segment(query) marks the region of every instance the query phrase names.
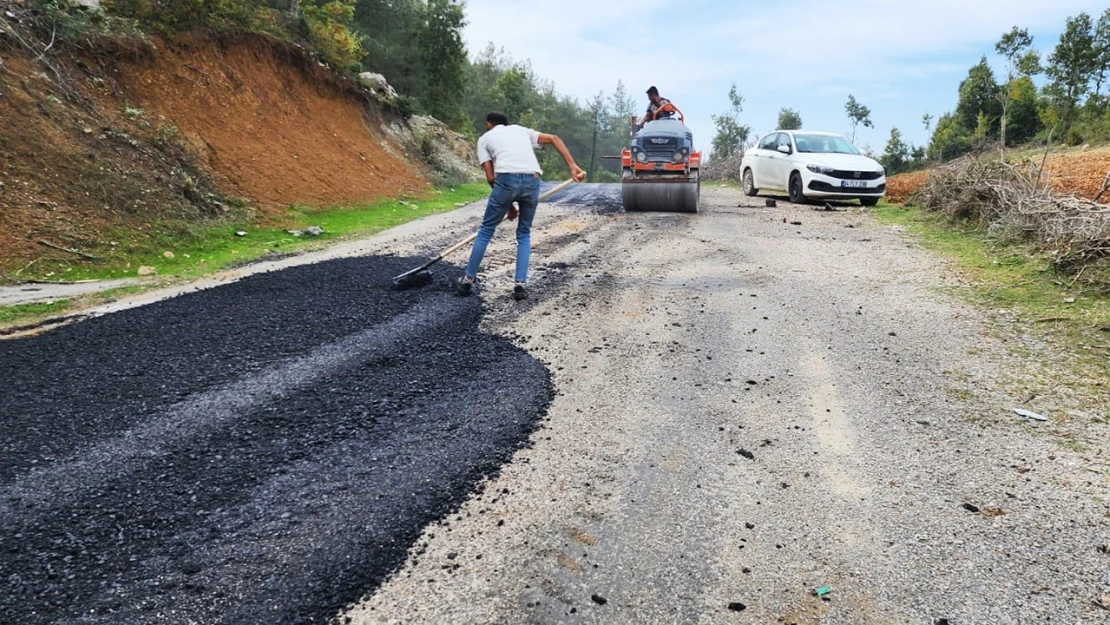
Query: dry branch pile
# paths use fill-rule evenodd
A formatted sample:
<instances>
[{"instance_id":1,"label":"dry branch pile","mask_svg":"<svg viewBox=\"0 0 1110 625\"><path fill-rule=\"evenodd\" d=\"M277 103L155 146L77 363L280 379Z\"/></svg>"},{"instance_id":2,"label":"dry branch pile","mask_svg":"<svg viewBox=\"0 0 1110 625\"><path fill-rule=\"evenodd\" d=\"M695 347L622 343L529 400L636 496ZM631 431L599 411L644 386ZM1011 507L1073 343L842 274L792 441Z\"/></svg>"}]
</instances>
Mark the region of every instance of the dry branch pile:
<instances>
[{"instance_id":1,"label":"dry branch pile","mask_svg":"<svg viewBox=\"0 0 1110 625\"><path fill-rule=\"evenodd\" d=\"M727 158L713 158L703 165L700 173L703 179L717 181L729 181L740 182L742 179L742 173L741 166L743 155L742 151Z\"/></svg>"},{"instance_id":2,"label":"dry branch pile","mask_svg":"<svg viewBox=\"0 0 1110 625\"><path fill-rule=\"evenodd\" d=\"M969 158L956 161L934 170L926 183L910 201L916 205L959 219L978 223L1000 241L1029 243L1051 254L1055 269L1061 273L1072 275L1102 289L1110 289L1110 206L1054 191L1048 175L1032 162L1010 164Z\"/></svg>"}]
</instances>

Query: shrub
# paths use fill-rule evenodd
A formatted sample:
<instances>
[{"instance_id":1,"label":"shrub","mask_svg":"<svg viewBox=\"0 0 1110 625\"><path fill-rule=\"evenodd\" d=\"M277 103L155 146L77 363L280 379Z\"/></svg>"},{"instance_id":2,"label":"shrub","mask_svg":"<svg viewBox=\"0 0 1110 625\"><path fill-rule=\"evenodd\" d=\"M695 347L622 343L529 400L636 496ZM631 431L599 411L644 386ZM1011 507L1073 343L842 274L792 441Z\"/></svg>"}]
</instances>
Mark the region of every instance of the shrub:
<instances>
[{"instance_id":1,"label":"shrub","mask_svg":"<svg viewBox=\"0 0 1110 625\"><path fill-rule=\"evenodd\" d=\"M397 111L402 117L407 120L421 112L419 101L412 97L401 94L397 96L395 103Z\"/></svg>"},{"instance_id":2,"label":"shrub","mask_svg":"<svg viewBox=\"0 0 1110 625\"><path fill-rule=\"evenodd\" d=\"M355 9L355 0L333 0L320 6L310 5L301 8L306 27L313 44L323 57L337 67L347 71L357 71L360 67L360 61L364 54L362 39L351 30Z\"/></svg>"},{"instance_id":3,"label":"shrub","mask_svg":"<svg viewBox=\"0 0 1110 625\"><path fill-rule=\"evenodd\" d=\"M40 24L46 37L65 42L72 42L88 36L108 33L110 21L102 10L77 4L72 0L34 0L29 4L42 18Z\"/></svg>"}]
</instances>

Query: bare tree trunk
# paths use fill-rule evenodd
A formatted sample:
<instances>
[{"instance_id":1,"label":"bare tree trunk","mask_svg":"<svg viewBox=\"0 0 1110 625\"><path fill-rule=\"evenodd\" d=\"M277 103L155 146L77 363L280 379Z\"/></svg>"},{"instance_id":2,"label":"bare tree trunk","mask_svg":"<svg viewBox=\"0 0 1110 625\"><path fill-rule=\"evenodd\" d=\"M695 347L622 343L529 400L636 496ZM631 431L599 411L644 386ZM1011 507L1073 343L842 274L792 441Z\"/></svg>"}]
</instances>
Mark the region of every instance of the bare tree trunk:
<instances>
[{"instance_id":1,"label":"bare tree trunk","mask_svg":"<svg viewBox=\"0 0 1110 625\"><path fill-rule=\"evenodd\" d=\"M1005 164L1006 139L1007 125L1008 99L1003 101L1003 107L1001 121L1000 132L1001 136L1000 161Z\"/></svg>"}]
</instances>

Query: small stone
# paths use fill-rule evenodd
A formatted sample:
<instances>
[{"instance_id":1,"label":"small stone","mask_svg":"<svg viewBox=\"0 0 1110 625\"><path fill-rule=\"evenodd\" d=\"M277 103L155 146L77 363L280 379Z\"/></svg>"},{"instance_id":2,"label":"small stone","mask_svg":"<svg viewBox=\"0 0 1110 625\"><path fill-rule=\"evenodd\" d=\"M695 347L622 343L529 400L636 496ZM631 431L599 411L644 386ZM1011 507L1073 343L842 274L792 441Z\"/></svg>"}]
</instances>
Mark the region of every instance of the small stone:
<instances>
[{"instance_id":1,"label":"small stone","mask_svg":"<svg viewBox=\"0 0 1110 625\"><path fill-rule=\"evenodd\" d=\"M742 448L736 452L745 458L750 460L754 460L754 454L747 450Z\"/></svg>"},{"instance_id":2,"label":"small stone","mask_svg":"<svg viewBox=\"0 0 1110 625\"><path fill-rule=\"evenodd\" d=\"M166 251L163 253L163 257L167 259L173 259L176 257L175 256L174 252L170 251Z\"/></svg>"},{"instance_id":3,"label":"small stone","mask_svg":"<svg viewBox=\"0 0 1110 625\"><path fill-rule=\"evenodd\" d=\"M609 602L607 599L597 594L593 594L591 597L592 601L599 605L605 605Z\"/></svg>"},{"instance_id":4,"label":"small stone","mask_svg":"<svg viewBox=\"0 0 1110 625\"><path fill-rule=\"evenodd\" d=\"M235 231L235 236L239 237L243 237L247 236L248 233L245 231L237 231L236 233Z\"/></svg>"},{"instance_id":5,"label":"small stone","mask_svg":"<svg viewBox=\"0 0 1110 625\"><path fill-rule=\"evenodd\" d=\"M304 229L304 234L310 236L319 236L324 234L324 230L320 227L316 226L312 226Z\"/></svg>"},{"instance_id":6,"label":"small stone","mask_svg":"<svg viewBox=\"0 0 1110 625\"><path fill-rule=\"evenodd\" d=\"M732 602L728 604L728 610L735 612L740 612L746 610L747 606L740 602Z\"/></svg>"},{"instance_id":7,"label":"small stone","mask_svg":"<svg viewBox=\"0 0 1110 625\"><path fill-rule=\"evenodd\" d=\"M962 508L972 513L977 513L980 511L979 507L969 503L963 503Z\"/></svg>"},{"instance_id":8,"label":"small stone","mask_svg":"<svg viewBox=\"0 0 1110 625\"><path fill-rule=\"evenodd\" d=\"M139 266L137 273L138 276L150 276L157 275L158 272L156 267L150 266Z\"/></svg>"}]
</instances>

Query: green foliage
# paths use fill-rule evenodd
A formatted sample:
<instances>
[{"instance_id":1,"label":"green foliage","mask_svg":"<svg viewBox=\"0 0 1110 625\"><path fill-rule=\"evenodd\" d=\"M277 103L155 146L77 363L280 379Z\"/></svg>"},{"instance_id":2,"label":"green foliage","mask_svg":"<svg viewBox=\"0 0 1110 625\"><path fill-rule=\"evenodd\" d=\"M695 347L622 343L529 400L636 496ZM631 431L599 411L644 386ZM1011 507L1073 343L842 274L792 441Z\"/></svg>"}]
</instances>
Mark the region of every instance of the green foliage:
<instances>
[{"instance_id":1,"label":"green foliage","mask_svg":"<svg viewBox=\"0 0 1110 625\"><path fill-rule=\"evenodd\" d=\"M1038 109L1038 91L1030 76L1022 76L1010 82L1008 90L1008 102L1006 116L1006 144L1020 144L1030 140L1041 130L1042 124Z\"/></svg>"},{"instance_id":2,"label":"green foliage","mask_svg":"<svg viewBox=\"0 0 1110 625\"><path fill-rule=\"evenodd\" d=\"M364 38L363 69L383 74L398 93L418 101L420 111L433 116L457 130L468 132L470 125L467 118L468 79L470 66L461 34L465 24L464 4L456 0L354 0L354 27Z\"/></svg>"},{"instance_id":3,"label":"green foliage","mask_svg":"<svg viewBox=\"0 0 1110 625\"><path fill-rule=\"evenodd\" d=\"M973 146L980 148L986 143L990 136L993 124L993 120L987 116L985 112L980 111L977 117L975 128L971 136Z\"/></svg>"},{"instance_id":4,"label":"green foliage","mask_svg":"<svg viewBox=\"0 0 1110 625\"><path fill-rule=\"evenodd\" d=\"M107 34L115 24L101 9L81 6L72 0L32 0L30 4L43 18L42 23L45 30L49 29L49 33L43 33L48 39L47 44L52 40L64 42L73 42L86 37Z\"/></svg>"},{"instance_id":5,"label":"green foliage","mask_svg":"<svg viewBox=\"0 0 1110 625\"><path fill-rule=\"evenodd\" d=\"M316 50L328 61L337 67L353 73L359 69L359 62L364 53L361 37L351 30L355 11L355 0L317 0L301 5L302 16L311 41Z\"/></svg>"},{"instance_id":6,"label":"green foliage","mask_svg":"<svg viewBox=\"0 0 1110 625\"><path fill-rule=\"evenodd\" d=\"M861 125L867 128L873 128L874 124L870 118L871 112L869 108L861 104L850 93L845 109L851 123L852 130L849 139L854 143L856 139L857 128Z\"/></svg>"},{"instance_id":7,"label":"green foliage","mask_svg":"<svg viewBox=\"0 0 1110 625\"><path fill-rule=\"evenodd\" d=\"M780 130L797 130L802 128L802 119L799 113L793 109L789 108L783 108L779 111L777 127Z\"/></svg>"},{"instance_id":8,"label":"green foliage","mask_svg":"<svg viewBox=\"0 0 1110 625\"><path fill-rule=\"evenodd\" d=\"M365 37L365 55L361 62L367 70L382 74L399 93L416 98L422 94L420 49L414 43L423 26L422 13L422 3L418 0L356 0L354 21L355 27Z\"/></svg>"},{"instance_id":9,"label":"green foliage","mask_svg":"<svg viewBox=\"0 0 1110 625\"><path fill-rule=\"evenodd\" d=\"M984 55L979 63L970 69L967 77L959 86L959 97L956 109L956 119L966 131L975 132L979 126L980 112L988 119L984 138L997 136L1002 115L1002 104L999 99L1000 89Z\"/></svg>"},{"instance_id":10,"label":"green foliage","mask_svg":"<svg viewBox=\"0 0 1110 625\"><path fill-rule=\"evenodd\" d=\"M109 14L135 20L164 34L171 34L184 30L207 28L218 30L252 30L260 27L269 11L268 4L260 0L103 0L102 7Z\"/></svg>"},{"instance_id":11,"label":"green foliage","mask_svg":"<svg viewBox=\"0 0 1110 625\"><path fill-rule=\"evenodd\" d=\"M894 126L884 152L878 160L883 166L888 176L904 172L908 170L911 162L911 147L905 143L898 128Z\"/></svg>"},{"instance_id":12,"label":"green foliage","mask_svg":"<svg viewBox=\"0 0 1110 625\"><path fill-rule=\"evenodd\" d=\"M740 123L740 114L743 110L743 97L738 91L735 81L731 86L728 96L730 104L729 111L721 115L715 115L711 117L716 127L717 133L712 142L712 158L724 160L735 154L742 153L751 133L751 128Z\"/></svg>"},{"instance_id":13,"label":"green foliage","mask_svg":"<svg viewBox=\"0 0 1110 625\"><path fill-rule=\"evenodd\" d=\"M1102 96L1102 90L1110 76L1110 7L1104 11L1099 19L1095 28L1094 37L1094 49L1096 60L1095 83L1093 89L1094 96ZM1103 106L1105 109L1105 100Z\"/></svg>"},{"instance_id":14,"label":"green foliage","mask_svg":"<svg viewBox=\"0 0 1110 625\"><path fill-rule=\"evenodd\" d=\"M928 151L929 157L944 161L950 160L969 153L972 149L970 132L962 126L952 113L943 115L938 121Z\"/></svg>"},{"instance_id":15,"label":"green foliage","mask_svg":"<svg viewBox=\"0 0 1110 625\"><path fill-rule=\"evenodd\" d=\"M398 112L406 120L421 112L419 101L407 95L399 94L395 101L395 105Z\"/></svg>"},{"instance_id":16,"label":"green foliage","mask_svg":"<svg viewBox=\"0 0 1110 625\"><path fill-rule=\"evenodd\" d=\"M455 0L428 0L423 8L423 27L415 40L420 52L424 90L420 97L423 108L430 114L456 130L465 129L467 122L462 105L465 93L465 72L468 60L461 34L465 21L463 5Z\"/></svg>"},{"instance_id":17,"label":"green foliage","mask_svg":"<svg viewBox=\"0 0 1110 625\"><path fill-rule=\"evenodd\" d=\"M1059 42L1048 58L1046 73L1051 81L1045 89L1061 112L1060 116L1065 129L1069 128L1073 120L1078 101L1088 92L1090 84L1098 71L1099 53L1097 49L1090 16L1081 12L1077 17L1068 18L1065 30L1061 35Z\"/></svg>"}]
</instances>

